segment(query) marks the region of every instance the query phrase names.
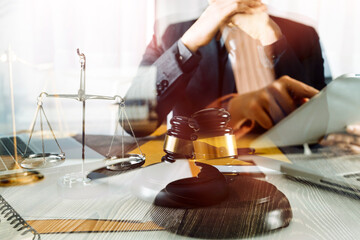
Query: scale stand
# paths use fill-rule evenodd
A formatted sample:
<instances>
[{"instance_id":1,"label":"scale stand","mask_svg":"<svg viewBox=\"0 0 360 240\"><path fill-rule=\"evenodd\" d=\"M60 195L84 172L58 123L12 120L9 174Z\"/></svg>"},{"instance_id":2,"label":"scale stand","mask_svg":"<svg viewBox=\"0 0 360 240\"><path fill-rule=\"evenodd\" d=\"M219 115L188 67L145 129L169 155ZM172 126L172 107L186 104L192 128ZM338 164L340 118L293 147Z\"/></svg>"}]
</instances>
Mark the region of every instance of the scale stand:
<instances>
[{"instance_id":1,"label":"scale stand","mask_svg":"<svg viewBox=\"0 0 360 240\"><path fill-rule=\"evenodd\" d=\"M82 170L78 173L67 174L61 179L60 184L68 187L72 187L76 185L86 185L90 184L90 179L87 178L84 170L85 158L85 113L86 101L94 99L101 100L109 100L118 101L119 105L118 116L115 131L105 160L105 164L108 169L116 171L123 171L129 168L129 167L140 166L145 162L145 156L142 152L136 139L125 110L125 102L123 98L117 95L113 96L87 95L85 92L85 79L86 59L84 54L77 49L77 53L80 58L81 69L80 76L80 87L77 94L49 94L45 92L41 93L38 98L37 108L30 135L25 152L23 156L23 161L20 163L23 168L45 168L60 164L65 161L65 154L62 150L59 144L43 109L43 98L48 97L72 99L82 102ZM124 122L124 117L125 117L130 127L130 129L139 150L141 154L124 154L124 130L122 130L122 154L113 156L110 155L112 146L121 120L122 126ZM26 154L28 148L31 140L38 114L40 119L42 146L42 153ZM47 124L60 151L60 154L52 153L46 153L44 145L43 127L42 118L44 116Z\"/></svg>"}]
</instances>

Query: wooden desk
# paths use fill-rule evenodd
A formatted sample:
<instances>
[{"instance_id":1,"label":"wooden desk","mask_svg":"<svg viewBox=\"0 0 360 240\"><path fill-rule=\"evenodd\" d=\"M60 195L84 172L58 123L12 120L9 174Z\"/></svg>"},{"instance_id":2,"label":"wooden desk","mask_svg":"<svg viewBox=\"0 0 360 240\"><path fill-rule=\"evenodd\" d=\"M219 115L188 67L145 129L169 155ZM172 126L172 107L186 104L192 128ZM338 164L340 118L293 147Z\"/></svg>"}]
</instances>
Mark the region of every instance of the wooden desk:
<instances>
[{"instance_id":1,"label":"wooden desk","mask_svg":"<svg viewBox=\"0 0 360 240\"><path fill-rule=\"evenodd\" d=\"M108 178L93 187L85 189L63 189L58 185L59 178L67 172L72 172L80 170L80 165L76 165L40 170L46 176L43 181L30 185L7 188L1 188L0 193L41 235L42 239L188 239L188 237L172 233L155 223L151 213L153 206L151 202L147 202L134 195L133 186L140 171L135 171ZM360 229L357 224L360 220L360 200L321 189L314 186L288 180L278 172L267 176L265 180L276 186L286 196L290 203L293 215L289 226L274 232L261 234L252 238L259 239L358 239L360 235ZM161 138L153 138L151 143L145 144L142 149L152 163L158 161L163 154ZM106 138L99 139L90 137L87 142L91 147L92 143L99 145L105 149ZM90 170L102 166L102 161L86 164L86 169ZM158 219L166 217L166 210L157 214ZM219 231L227 232L229 225L224 224ZM220 221L225 216L219 216L213 221ZM196 224L188 226L196 230Z\"/></svg>"}]
</instances>

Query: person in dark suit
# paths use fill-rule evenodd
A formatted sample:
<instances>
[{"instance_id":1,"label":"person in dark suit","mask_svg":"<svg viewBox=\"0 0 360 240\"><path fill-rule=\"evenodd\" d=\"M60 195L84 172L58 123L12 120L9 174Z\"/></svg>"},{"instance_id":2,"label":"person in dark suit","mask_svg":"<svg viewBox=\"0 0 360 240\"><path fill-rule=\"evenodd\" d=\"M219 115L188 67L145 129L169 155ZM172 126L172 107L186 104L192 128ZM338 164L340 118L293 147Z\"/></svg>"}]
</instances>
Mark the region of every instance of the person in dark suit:
<instances>
[{"instance_id":1,"label":"person in dark suit","mask_svg":"<svg viewBox=\"0 0 360 240\"><path fill-rule=\"evenodd\" d=\"M197 111L220 102L231 114L231 125L235 130L245 125L250 120L250 130L257 126L262 129L269 129L305 101L313 96L325 86L323 60L318 35L313 28L290 20L267 15L266 8L260 0L213 0L197 20L171 24L161 36L155 33L151 42L148 46L141 62L140 66L155 66L157 70L156 81L157 101L156 110L158 117L158 124L161 124L169 112L173 110L174 115L188 116ZM240 94L241 86L236 86L238 80L234 78L234 66L229 65L229 55L220 36L227 25L232 25L242 30L247 35L261 43L265 50L266 57L272 65L274 79L262 88ZM216 100L225 99L224 103Z\"/></svg>"},{"instance_id":2,"label":"person in dark suit","mask_svg":"<svg viewBox=\"0 0 360 240\"><path fill-rule=\"evenodd\" d=\"M231 66L227 62L227 52L217 37L221 26L230 20L233 10L227 10L231 13L213 13L228 6L213 6L217 3L227 3L231 6L235 3L245 2L246 4L239 7L235 5L240 13L255 14L251 11L263 12L263 6L260 1L244 1L227 0L212 2L197 21L191 21L174 24L169 26L163 35L160 42L155 34L144 55L140 65L145 66L152 65L157 67L157 111L160 123L172 109L175 115L189 116L196 111L204 108L220 97L236 92L234 77ZM311 97L325 86L323 70L323 61L318 36L313 28L281 18L270 17L272 24L276 24L281 31L277 39L270 44L273 50L271 55L274 65L275 79L277 84L269 86L266 92L278 91L272 87L284 88L291 87L290 89L283 89L286 99ZM253 106L249 109L234 106L235 101L243 101L235 97L230 103L229 109L233 119L249 118L255 120L261 126L267 129L295 109L295 104L281 106L281 113L277 116L270 116L268 109L272 109L277 106ZM262 96L246 96L247 100L258 98ZM239 111L246 112L243 116L237 116ZM299 95L290 96L288 92L294 92ZM221 16L214 20L214 15ZM257 112L256 116L250 113Z\"/></svg>"}]
</instances>

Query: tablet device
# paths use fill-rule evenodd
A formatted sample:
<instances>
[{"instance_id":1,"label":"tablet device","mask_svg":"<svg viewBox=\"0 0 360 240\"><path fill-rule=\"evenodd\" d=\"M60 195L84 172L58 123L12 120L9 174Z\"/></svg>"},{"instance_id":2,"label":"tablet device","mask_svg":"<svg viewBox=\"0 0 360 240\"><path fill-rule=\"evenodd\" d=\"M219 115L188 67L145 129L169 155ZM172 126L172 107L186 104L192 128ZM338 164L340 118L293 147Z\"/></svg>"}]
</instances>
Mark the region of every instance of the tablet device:
<instances>
[{"instance_id":1,"label":"tablet device","mask_svg":"<svg viewBox=\"0 0 360 240\"><path fill-rule=\"evenodd\" d=\"M306 143L316 143L320 138L326 134L345 131L347 125L360 122L360 74L346 74L337 78L330 83L321 91L307 102L290 114L269 130L253 141L251 146L257 148L272 145L280 146L300 145Z\"/></svg>"}]
</instances>

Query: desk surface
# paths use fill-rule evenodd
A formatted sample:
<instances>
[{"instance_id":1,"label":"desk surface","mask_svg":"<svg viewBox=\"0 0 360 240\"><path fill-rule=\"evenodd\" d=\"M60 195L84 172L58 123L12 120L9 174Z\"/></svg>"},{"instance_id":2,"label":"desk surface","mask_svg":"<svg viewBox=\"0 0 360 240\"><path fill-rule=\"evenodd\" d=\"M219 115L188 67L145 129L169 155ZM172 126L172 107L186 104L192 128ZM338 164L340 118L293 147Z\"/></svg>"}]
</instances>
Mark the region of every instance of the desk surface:
<instances>
[{"instance_id":1,"label":"desk surface","mask_svg":"<svg viewBox=\"0 0 360 240\"><path fill-rule=\"evenodd\" d=\"M46 176L42 181L29 185L5 188L0 188L0 193L24 219L40 233L42 239L188 239L188 237L173 233L174 230L165 229L156 223L170 216L181 225L189 211L181 209L157 209L154 215L154 206L147 196L140 191L138 186L142 184L144 174L143 170L153 168L166 169L161 173L168 178L176 178L176 173L166 172L167 162L104 179L91 186L82 188L63 188L58 180L66 173L81 171L81 167L78 161L73 165L40 170ZM360 234L360 229L357 224L360 220L360 200L309 185L289 180L276 171L267 175L264 180L272 184L285 195L290 204L293 216L289 226L272 232L264 232L249 238L261 239L357 239ZM162 138L153 138L150 143L143 145L143 150L152 163L158 161L162 155ZM227 236L231 223L226 223L213 231L217 233L216 238ZM90 171L103 165L101 160L86 164L86 170ZM210 214L208 218L214 221L223 221L230 212L215 216ZM188 224L189 232L195 232L199 223L194 217L192 224ZM93 144L98 143L100 151L102 146L106 140L93 140ZM215 238L207 235L197 234L201 238ZM186 160L179 160L177 164L184 164L188 164ZM87 142L92 145L92 139ZM146 180L147 185L152 183ZM252 155L245 158L251 159Z\"/></svg>"}]
</instances>

